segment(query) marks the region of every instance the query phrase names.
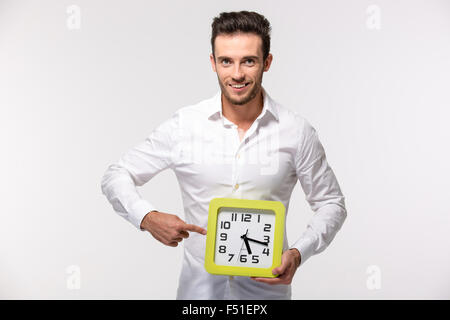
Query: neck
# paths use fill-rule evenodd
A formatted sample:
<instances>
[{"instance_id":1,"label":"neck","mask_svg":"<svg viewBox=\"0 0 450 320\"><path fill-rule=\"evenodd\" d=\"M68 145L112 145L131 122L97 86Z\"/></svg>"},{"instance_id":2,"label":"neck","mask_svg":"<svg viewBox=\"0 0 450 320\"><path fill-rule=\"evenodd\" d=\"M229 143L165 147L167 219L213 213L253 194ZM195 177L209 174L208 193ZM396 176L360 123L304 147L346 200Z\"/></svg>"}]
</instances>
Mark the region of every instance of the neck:
<instances>
[{"instance_id":1,"label":"neck","mask_svg":"<svg viewBox=\"0 0 450 320\"><path fill-rule=\"evenodd\" d=\"M232 122L236 124L239 128L248 129L255 120L260 114L263 108L263 99L262 88L259 92L252 100L245 104L241 105L234 105L222 94L222 115Z\"/></svg>"}]
</instances>

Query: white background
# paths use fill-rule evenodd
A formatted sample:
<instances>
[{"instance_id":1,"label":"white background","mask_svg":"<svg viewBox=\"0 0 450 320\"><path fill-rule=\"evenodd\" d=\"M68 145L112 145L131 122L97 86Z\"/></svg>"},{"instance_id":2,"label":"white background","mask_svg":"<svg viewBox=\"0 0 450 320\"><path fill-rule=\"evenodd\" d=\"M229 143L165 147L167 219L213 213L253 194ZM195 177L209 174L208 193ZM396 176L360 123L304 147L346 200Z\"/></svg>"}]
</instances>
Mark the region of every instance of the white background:
<instances>
[{"instance_id":1,"label":"white background","mask_svg":"<svg viewBox=\"0 0 450 320\"><path fill-rule=\"evenodd\" d=\"M327 250L307 261L297 272L293 282L293 299L450 299L450 291L449 128L450 86L450 1L259 1L154 1L4 1L0 3L0 298L9 299L175 299L183 247L166 247L115 214L100 189L100 182L106 168L130 148L145 139L152 129L180 108L213 96L220 89L209 62L211 22L222 11L255 10L266 16L272 24L272 67L264 76L263 85L275 100L305 117L317 130L346 199L348 217L343 227ZM184 216L177 180L172 171L164 171L140 189L140 194L164 211ZM288 220L288 239L292 244L303 230L312 214L298 183L291 199ZM80 29L73 29L73 16L66 11L71 4L81 9Z\"/></svg>"}]
</instances>

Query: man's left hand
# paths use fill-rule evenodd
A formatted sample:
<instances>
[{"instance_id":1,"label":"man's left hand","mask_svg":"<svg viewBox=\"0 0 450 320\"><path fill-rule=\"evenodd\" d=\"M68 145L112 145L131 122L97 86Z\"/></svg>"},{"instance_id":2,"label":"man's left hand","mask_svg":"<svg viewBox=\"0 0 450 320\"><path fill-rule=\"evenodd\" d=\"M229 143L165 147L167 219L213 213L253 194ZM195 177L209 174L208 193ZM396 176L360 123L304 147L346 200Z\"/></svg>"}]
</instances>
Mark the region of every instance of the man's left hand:
<instances>
[{"instance_id":1,"label":"man's left hand","mask_svg":"<svg viewBox=\"0 0 450 320\"><path fill-rule=\"evenodd\" d=\"M291 249L283 252L281 264L279 267L273 269L272 272L274 274L278 274L279 276L275 278L269 278L251 277L252 280L256 281L270 284L274 285L279 284L283 284L287 285L291 283L294 275L297 269L301 262L301 257L300 252L296 249Z\"/></svg>"}]
</instances>

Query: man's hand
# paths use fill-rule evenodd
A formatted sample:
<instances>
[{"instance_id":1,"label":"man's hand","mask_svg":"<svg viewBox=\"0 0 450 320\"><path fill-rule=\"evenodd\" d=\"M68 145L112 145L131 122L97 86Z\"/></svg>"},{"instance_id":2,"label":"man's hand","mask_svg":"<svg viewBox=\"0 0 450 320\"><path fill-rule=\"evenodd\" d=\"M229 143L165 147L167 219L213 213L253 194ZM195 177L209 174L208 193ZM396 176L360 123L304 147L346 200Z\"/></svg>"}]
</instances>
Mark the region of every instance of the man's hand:
<instances>
[{"instance_id":1,"label":"man's hand","mask_svg":"<svg viewBox=\"0 0 450 320\"><path fill-rule=\"evenodd\" d=\"M176 215L155 211L153 211L148 213L143 219L140 227L145 230L151 233L155 239L168 246L177 247L179 242L186 238L190 237L188 231L196 232L201 234L206 235L206 230L198 226L186 223Z\"/></svg>"},{"instance_id":2,"label":"man's hand","mask_svg":"<svg viewBox=\"0 0 450 320\"><path fill-rule=\"evenodd\" d=\"M279 267L273 269L272 272L274 274L279 274L279 277L273 278L263 278L251 277L251 279L256 281L275 285L278 284L283 284L287 285L291 283L294 275L297 269L301 262L301 257L300 252L296 249L291 249L283 252L281 264Z\"/></svg>"}]
</instances>

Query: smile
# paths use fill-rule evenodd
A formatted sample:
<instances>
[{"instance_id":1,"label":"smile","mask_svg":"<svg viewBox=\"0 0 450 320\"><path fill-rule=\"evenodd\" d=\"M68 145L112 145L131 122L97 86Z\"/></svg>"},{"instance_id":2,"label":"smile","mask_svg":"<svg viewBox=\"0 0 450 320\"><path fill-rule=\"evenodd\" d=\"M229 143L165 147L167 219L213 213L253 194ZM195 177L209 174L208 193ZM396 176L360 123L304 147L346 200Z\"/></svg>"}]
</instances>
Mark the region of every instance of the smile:
<instances>
[{"instance_id":1,"label":"smile","mask_svg":"<svg viewBox=\"0 0 450 320\"><path fill-rule=\"evenodd\" d=\"M249 84L250 83L246 83L244 84L230 84L229 86L233 88L233 91L237 91L237 92L245 90L245 89Z\"/></svg>"}]
</instances>

